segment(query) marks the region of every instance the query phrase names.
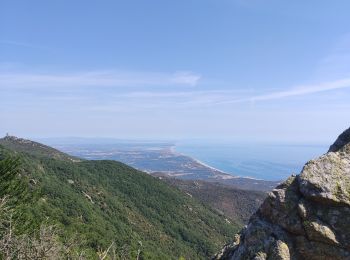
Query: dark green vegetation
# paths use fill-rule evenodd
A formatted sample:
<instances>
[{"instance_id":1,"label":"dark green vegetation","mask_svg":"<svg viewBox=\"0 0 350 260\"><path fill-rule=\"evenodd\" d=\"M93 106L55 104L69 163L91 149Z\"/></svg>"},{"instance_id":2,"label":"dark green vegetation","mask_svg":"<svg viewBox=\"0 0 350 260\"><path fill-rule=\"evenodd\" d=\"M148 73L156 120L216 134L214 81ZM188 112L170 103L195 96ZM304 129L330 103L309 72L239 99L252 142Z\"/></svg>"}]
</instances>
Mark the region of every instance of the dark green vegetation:
<instances>
[{"instance_id":1,"label":"dark green vegetation","mask_svg":"<svg viewBox=\"0 0 350 260\"><path fill-rule=\"evenodd\" d=\"M62 243L73 238L77 243L77 251L83 250L86 258L97 258L96 252L100 249L106 249L114 241L118 258L135 259L139 249L141 259L177 259L182 256L188 259L201 259L210 257L221 245L230 240L230 235L236 232L240 226L227 223L222 215L176 189L153 177L120 163L112 161L90 161L78 160L51 148L34 142L10 137L0 139L0 159L17 157L20 163L19 174L15 183L2 182L10 188L5 191L14 201L10 203L14 210L18 233L30 232L40 227L44 222L50 225L55 225L60 229L59 238ZM22 189L24 195L18 195L18 188Z\"/></svg>"},{"instance_id":2,"label":"dark green vegetation","mask_svg":"<svg viewBox=\"0 0 350 260\"><path fill-rule=\"evenodd\" d=\"M232 223L239 223L244 226L248 221L251 215L253 215L259 207L267 195L267 193L259 191L254 191L242 190L229 186L218 183L213 183L197 180L182 180L171 178L161 178L171 185L177 187L188 195L193 197L217 210L220 214L224 214Z\"/></svg>"}]
</instances>

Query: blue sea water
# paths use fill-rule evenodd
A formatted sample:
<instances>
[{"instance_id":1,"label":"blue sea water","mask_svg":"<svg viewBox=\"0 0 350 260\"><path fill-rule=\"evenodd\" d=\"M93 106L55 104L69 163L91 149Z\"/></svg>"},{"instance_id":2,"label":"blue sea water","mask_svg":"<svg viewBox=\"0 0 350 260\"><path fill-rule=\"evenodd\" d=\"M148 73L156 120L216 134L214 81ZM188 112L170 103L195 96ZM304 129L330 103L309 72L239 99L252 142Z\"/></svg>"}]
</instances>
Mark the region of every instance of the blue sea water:
<instances>
[{"instance_id":1,"label":"blue sea water","mask_svg":"<svg viewBox=\"0 0 350 260\"><path fill-rule=\"evenodd\" d=\"M285 179L292 174L299 174L304 164L311 159L313 159L327 152L328 146L323 144L311 145L285 144L229 144L207 143L209 144L197 143L180 142L175 145L175 150L180 153L190 156L201 161L206 164L223 171L234 175L269 180L281 180Z\"/></svg>"}]
</instances>

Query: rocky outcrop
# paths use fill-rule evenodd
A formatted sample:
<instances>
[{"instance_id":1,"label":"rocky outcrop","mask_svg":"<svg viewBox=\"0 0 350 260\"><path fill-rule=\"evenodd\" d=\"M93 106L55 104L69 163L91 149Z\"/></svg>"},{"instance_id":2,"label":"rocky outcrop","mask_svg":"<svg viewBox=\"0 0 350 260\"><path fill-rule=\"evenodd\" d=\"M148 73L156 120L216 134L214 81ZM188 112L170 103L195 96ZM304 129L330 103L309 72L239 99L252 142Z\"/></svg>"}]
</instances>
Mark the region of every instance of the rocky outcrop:
<instances>
[{"instance_id":1,"label":"rocky outcrop","mask_svg":"<svg viewBox=\"0 0 350 260\"><path fill-rule=\"evenodd\" d=\"M251 218L248 225L236 236L233 243L225 246L221 252L216 255L213 259L227 259L282 260L297 259L320 260L337 260L350 259L350 127L337 140L330 148L328 153L315 160L309 161L298 176L292 176L272 191L259 209Z\"/></svg>"},{"instance_id":2,"label":"rocky outcrop","mask_svg":"<svg viewBox=\"0 0 350 260\"><path fill-rule=\"evenodd\" d=\"M345 145L349 143L350 143L350 128L346 130L345 130L337 139L334 144L330 146L329 152L335 152L342 148Z\"/></svg>"}]
</instances>

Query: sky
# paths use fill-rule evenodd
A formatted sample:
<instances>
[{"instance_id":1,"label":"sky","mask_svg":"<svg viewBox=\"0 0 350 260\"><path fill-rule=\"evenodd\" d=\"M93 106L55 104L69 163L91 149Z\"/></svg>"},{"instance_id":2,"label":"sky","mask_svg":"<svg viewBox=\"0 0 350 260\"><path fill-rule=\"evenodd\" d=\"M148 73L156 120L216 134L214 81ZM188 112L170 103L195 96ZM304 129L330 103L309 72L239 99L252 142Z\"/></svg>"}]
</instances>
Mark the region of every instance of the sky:
<instances>
[{"instance_id":1,"label":"sky","mask_svg":"<svg viewBox=\"0 0 350 260\"><path fill-rule=\"evenodd\" d=\"M0 0L0 135L7 133L24 137L99 137L164 139L168 138L238 140L286 142L331 142L344 130L350 126L350 2L346 0L297 0L293 1L281 0L165 0L129 1L107 0L102 1L34 0L30 1Z\"/></svg>"}]
</instances>

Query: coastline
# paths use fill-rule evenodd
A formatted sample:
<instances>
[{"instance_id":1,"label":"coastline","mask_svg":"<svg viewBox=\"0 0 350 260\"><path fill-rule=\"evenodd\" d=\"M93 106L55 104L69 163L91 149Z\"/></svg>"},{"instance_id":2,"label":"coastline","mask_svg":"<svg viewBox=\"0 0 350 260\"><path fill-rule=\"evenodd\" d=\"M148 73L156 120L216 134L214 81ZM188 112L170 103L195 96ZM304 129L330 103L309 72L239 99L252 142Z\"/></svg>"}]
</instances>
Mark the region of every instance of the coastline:
<instances>
[{"instance_id":1,"label":"coastline","mask_svg":"<svg viewBox=\"0 0 350 260\"><path fill-rule=\"evenodd\" d=\"M173 154L175 155L184 156L190 158L197 163L203 166L219 173L220 174L224 175L226 176L221 176L223 180L224 179L236 179L240 178L253 180L262 181L267 181L265 180L247 176L243 176L235 175L231 174L219 169L209 165L206 163L197 159L192 156L176 151L176 145L173 145L169 147L169 151Z\"/></svg>"},{"instance_id":2,"label":"coastline","mask_svg":"<svg viewBox=\"0 0 350 260\"><path fill-rule=\"evenodd\" d=\"M222 174L229 175L235 177L237 177L236 176L211 166L189 155L176 151L176 145L172 145L169 150L172 154L180 156L184 156L190 158L197 163L201 165L211 169L212 170L216 171Z\"/></svg>"}]
</instances>

